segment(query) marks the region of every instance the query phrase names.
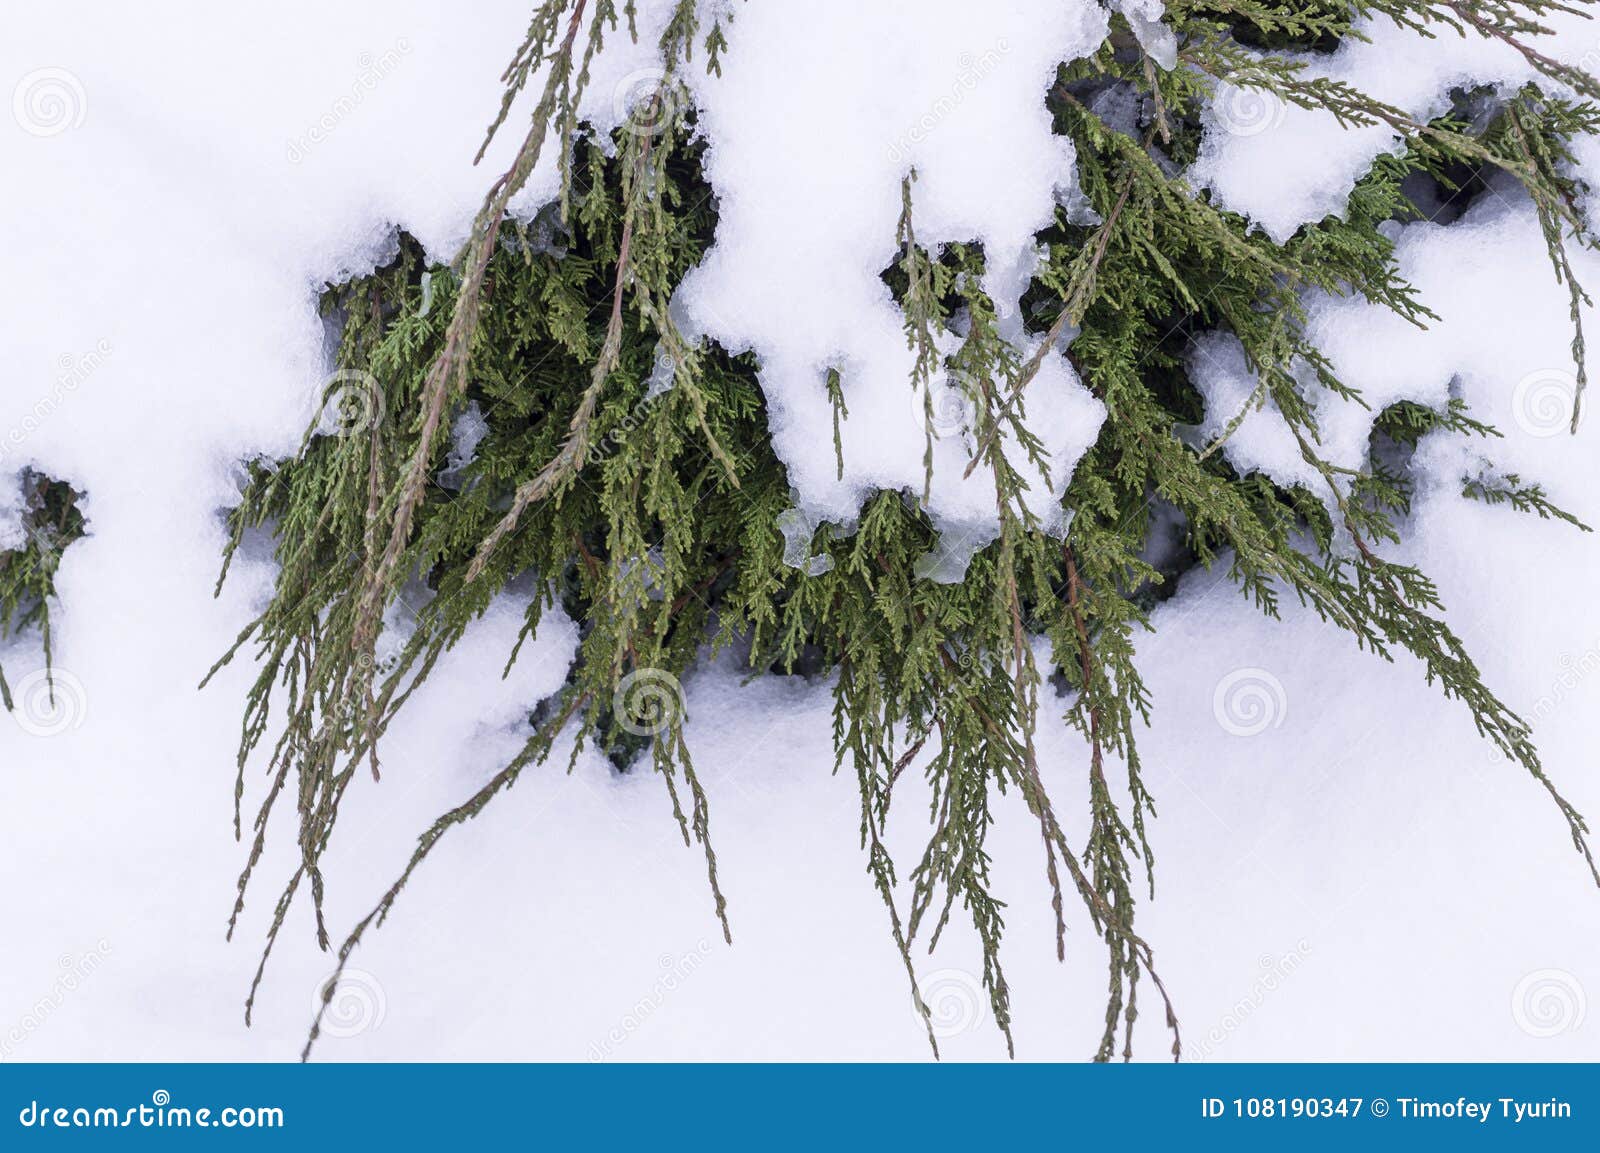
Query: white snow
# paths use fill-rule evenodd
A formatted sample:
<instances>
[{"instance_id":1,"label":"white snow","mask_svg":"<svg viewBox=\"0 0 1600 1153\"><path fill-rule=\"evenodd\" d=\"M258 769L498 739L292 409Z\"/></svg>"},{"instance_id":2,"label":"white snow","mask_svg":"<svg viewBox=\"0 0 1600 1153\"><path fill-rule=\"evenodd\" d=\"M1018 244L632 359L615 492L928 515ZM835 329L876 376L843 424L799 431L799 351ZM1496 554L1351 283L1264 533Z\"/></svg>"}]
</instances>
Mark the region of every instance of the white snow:
<instances>
[{"instance_id":1,"label":"white snow","mask_svg":"<svg viewBox=\"0 0 1600 1153\"><path fill-rule=\"evenodd\" d=\"M1399 132L1385 124L1344 128L1326 111L1301 108L1264 91L1225 82L1218 86L1200 156L1187 174L1194 186L1210 189L1219 205L1244 214L1274 239L1284 241L1302 225L1342 211L1350 190L1380 154L1402 150ZM1506 95L1536 77L1532 67L1514 48L1470 30L1462 35L1440 26L1432 37L1398 26L1388 16L1374 15L1359 24L1367 40L1347 37L1334 53L1299 53L1308 64L1302 78L1343 81L1422 123L1449 112L1451 89L1485 86ZM1554 12L1547 22L1559 35L1539 40L1538 48L1555 59L1593 71L1600 63L1600 27L1581 17Z\"/></svg>"},{"instance_id":2,"label":"white snow","mask_svg":"<svg viewBox=\"0 0 1600 1153\"><path fill-rule=\"evenodd\" d=\"M1462 219L1447 227L1423 221L1399 229L1396 256L1401 275L1440 318L1423 328L1361 298L1314 297L1310 302L1310 327L1341 381L1359 390L1363 404L1346 403L1323 388L1305 366L1296 375L1319 423L1318 452L1336 466L1357 470L1367 464L1372 423L1382 410L1404 399L1442 410L1453 395L1467 402L1472 416L1496 426L1505 438L1486 440L1464 434L1439 434L1426 439L1414 468L1423 484L1446 492L1482 472L1488 455L1506 472L1549 481L1559 503L1582 501L1582 485L1564 486L1554 465L1572 447L1568 434L1578 381L1568 346L1572 336L1566 290L1555 282L1536 216L1526 198L1505 188L1488 191ZM1220 450L1242 472L1260 471L1285 485L1299 484L1326 498L1326 483L1305 459L1270 398L1261 407L1248 407L1258 383L1236 338L1219 332L1193 342L1190 375L1206 400L1206 417L1198 431L1205 444L1220 436L1240 410L1248 412ZM1575 265L1581 284L1600 279L1600 260L1576 250Z\"/></svg>"},{"instance_id":3,"label":"white snow","mask_svg":"<svg viewBox=\"0 0 1600 1153\"><path fill-rule=\"evenodd\" d=\"M23 522L25 510L19 476L4 477L0 487L0 552L23 548L26 544L27 534Z\"/></svg>"},{"instance_id":4,"label":"white snow","mask_svg":"<svg viewBox=\"0 0 1600 1153\"><path fill-rule=\"evenodd\" d=\"M1043 98L1059 63L1094 50L1106 34L1106 16L1096 5L1033 0L988 7L980 17L960 4L823 2L804 5L758 4L738 8L721 77L695 81L709 148L706 167L720 207L717 242L677 295L691 326L733 349L757 352L775 441L802 506L818 518L848 520L870 488L923 490L925 429L922 397L909 386L913 362L900 312L880 275L895 259L902 179L914 169L913 222L921 246L979 240L988 261L984 286L1002 314L1006 334L1022 343L1019 301L1037 259L1035 234L1051 222L1058 193L1075 187L1072 145L1052 133ZM1052 468L1045 478L1016 458L1034 486L1033 503L1042 515L1097 432L1104 408L1080 384L1064 357L1052 353L1026 392L1029 421L1044 437ZM971 449L970 423L941 393L930 510L939 525L962 536L993 533L994 481L981 470L962 480ZM832 415L825 384L828 368L838 368L850 419L842 426L844 477L818 445L832 445Z\"/></svg>"},{"instance_id":5,"label":"white snow","mask_svg":"<svg viewBox=\"0 0 1600 1153\"><path fill-rule=\"evenodd\" d=\"M221 938L243 854L231 837L233 758L248 661L199 694L194 685L268 595L268 564L241 562L220 601L209 597L238 459L293 450L327 374L316 285L379 260L398 225L448 256L517 135L526 100L480 168L469 164L529 6L492 0L470 16L423 2L329 5L297 1L199 19L178 4L35 6L0 43L0 83L17 94L0 130L0 239L14 273L0 290L0 480L32 465L85 489L91 534L64 555L56 620L59 714L0 719L0 1059L293 1058L331 958L316 951L304 906L289 918L248 1031L240 1008L293 838L273 840L237 940ZM1379 662L1290 602L1280 624L1262 618L1220 574L1190 574L1139 647L1156 708L1143 756L1155 796L1158 899L1141 913L1196 1058L1600 1058L1600 938L1600 903L1543 791L1480 743L1464 710L1425 685L1416 661ZM744 675L724 659L683 686L736 943L720 943L698 852L685 851L653 774L617 775L593 753L532 772L430 860L367 945L319 1057L340 1058L924 1058L925 1042L861 854L854 780L833 770L828 686ZM921 488L921 437L899 317L877 275L893 257L901 178L911 166L922 243L982 240L996 300L1014 306L1039 228L1073 184L1072 150L1050 135L1040 98L1057 62L1098 42L1106 17L1088 3L912 3L739 4L721 79L695 79L723 218L717 245L677 303L704 333L757 354L779 444L805 515L846 521L869 486ZM1318 304L1319 329L1341 371L1372 398L1462 396L1507 434L1491 451L1591 523L1600 523L1600 472L1591 423L1573 439L1557 428L1571 384L1565 305L1526 205L1486 200L1463 222L1406 228L1401 262L1442 320L1424 334L1356 301ZM1600 569L1593 537L1458 497L1468 449L1441 436L1418 452L1424 486L1403 557L1426 565L1490 683L1534 722L1548 770L1582 811L1600 817L1594 718L1600 715ZM383 781L356 780L329 866L332 927L361 916L402 867L418 831L505 764L529 709L565 675L575 629L556 613L500 681L523 606L508 596L456 647L390 734ZM1032 820L1011 795L992 832L1021 1057L1081 1059L1098 1038L1105 970L1081 917L1058 966ZM1292 112L1257 137L1214 137L1198 176L1276 236L1329 211L1387 141L1381 134L1335 134ZM1377 43L1336 64L1421 114L1463 77L1515 83L1518 65L1474 44L1417 44L1373 29ZM1005 1050L981 1011L974 942L956 928L921 970L948 1056L997 1059ZM1104 414L1055 354L1028 390L1030 419L1050 443L1056 491ZM955 435L940 440L933 511L965 540L993 503ZM650 55L657 5L643 4L641 46L613 34L586 106L604 124ZM1060 725L1044 724L1039 747L1071 836L1082 842L1085 748ZM1242 467L1289 471L1267 411L1251 416L1228 447ZM889 833L902 862L918 850L926 815L910 772ZM1207 397L1225 422L1246 383L1219 344ZM844 374L846 479L835 480L827 367ZM1357 460L1367 416L1328 412L1329 450ZM0 652L14 688L40 671L36 643ZM1147 999L1140 1051L1158 1059L1167 1047ZM1264 178L1265 149L1293 161L1280 180ZM553 186L542 168L523 203L531 211Z\"/></svg>"},{"instance_id":6,"label":"white snow","mask_svg":"<svg viewBox=\"0 0 1600 1153\"><path fill-rule=\"evenodd\" d=\"M1162 23L1165 7L1161 0L1115 0L1114 6L1128 21L1130 27L1142 48L1160 68L1169 70L1175 67L1177 58L1177 40L1171 28Z\"/></svg>"}]
</instances>

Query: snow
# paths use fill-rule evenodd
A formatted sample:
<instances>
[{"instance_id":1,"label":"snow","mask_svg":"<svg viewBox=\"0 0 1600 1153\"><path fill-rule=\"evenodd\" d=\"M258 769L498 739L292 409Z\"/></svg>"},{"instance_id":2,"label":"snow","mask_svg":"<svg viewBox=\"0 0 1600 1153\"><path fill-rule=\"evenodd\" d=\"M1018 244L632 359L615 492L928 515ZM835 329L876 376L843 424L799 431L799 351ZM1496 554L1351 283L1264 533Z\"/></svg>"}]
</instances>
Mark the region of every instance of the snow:
<instances>
[{"instance_id":1,"label":"snow","mask_svg":"<svg viewBox=\"0 0 1600 1153\"><path fill-rule=\"evenodd\" d=\"M1413 470L1424 485L1445 493L1483 472L1486 453L1506 472L1543 480L1558 503L1582 501L1583 485L1563 483L1557 462L1573 449L1568 434L1577 386L1566 291L1553 278L1536 215L1525 198L1504 188L1486 193L1463 218L1448 227L1424 221L1400 227L1395 255L1401 275L1440 318L1424 329L1359 298L1311 298L1310 326L1339 379L1360 391L1363 405L1346 403L1322 388L1304 365L1296 375L1319 423L1319 452L1335 466L1357 469L1367 462L1372 424L1382 410L1405 399L1439 410L1454 396L1467 402L1471 415L1498 428L1505 438L1486 442L1466 434L1439 434L1425 440ZM1206 415L1197 432L1207 445L1223 434L1238 413L1247 413L1220 450L1240 472L1262 472L1285 486L1298 484L1326 497L1326 484L1303 456L1272 400L1250 406L1258 382L1234 336L1210 333L1193 343L1190 375L1206 400ZM1600 261L1582 251L1574 259L1580 283L1596 283Z\"/></svg>"},{"instance_id":2,"label":"snow","mask_svg":"<svg viewBox=\"0 0 1600 1153\"><path fill-rule=\"evenodd\" d=\"M59 713L40 697L36 642L0 651L12 685L32 688L20 725L0 716L0 924L0 1058L21 1059L293 1058L332 960L315 949L305 908L290 916L248 1031L240 1010L275 893L257 889L233 944L222 939L242 852L231 835L233 760L247 664L198 694L194 685L267 597L271 568L245 558L219 600L209 598L238 459L292 451L328 378L316 286L380 260L401 225L441 257L453 252L511 140L469 166L528 8L505 0L475 6L472 20L423 2L331 6L298 2L198 21L177 6L38 6L0 46L14 116L0 119L0 242L17 272L0 291L0 534L15 533L9 476L33 466L85 489L90 535L64 554L55 615ZM1600 1058L1600 1018L1580 1011L1600 987L1600 903L1542 789L1479 742L1464 710L1425 685L1416 661L1380 662L1294 604L1268 622L1222 576L1194 572L1161 608L1139 654L1157 709L1142 751L1155 795L1158 898L1141 915L1196 1058ZM683 684L736 944L721 944L698 854L682 848L659 781L584 752L568 776L563 749L438 851L360 952L321 1058L925 1058L927 1048L861 854L854 780L833 772L829 689L794 677L747 680L726 656ZM1013 306L1034 257L1032 235L1073 187L1071 148L1050 135L1040 98L1057 62L1096 44L1106 17L1089 3L885 3L738 6L721 79L694 79L723 215L717 245L674 306L701 331L756 355L801 515L846 523L869 486L921 488L922 432L899 315L877 274L893 257L901 178L914 165L916 227L923 243L982 240L995 300ZM1371 398L1462 396L1507 434L1492 451L1590 523L1600 523L1594 428L1555 430L1572 385L1565 306L1525 203L1486 199L1462 222L1405 228L1401 264L1442 319L1424 333L1357 302L1317 302L1318 327L1340 371ZM1470 449L1441 435L1418 450L1424 485L1402 558L1426 565L1490 684L1533 721L1549 772L1583 812L1600 815L1593 718L1600 714L1600 570L1593 536L1459 498ZM331 925L348 926L390 884L426 824L493 774L520 743L524 713L566 674L576 630L555 613L501 681L523 603L509 594L453 650L390 733L382 783L357 778L329 863ZM1008 796L992 835L1021 1057L1081 1059L1098 1039L1105 971L1087 925L1074 918L1066 966L1057 965L1032 818ZM1256 136L1215 136L1194 176L1276 236L1330 210L1388 140L1380 132L1337 135L1292 110ZM1422 115L1464 77L1515 84L1518 63L1449 36L1425 46L1374 27L1375 42L1328 62ZM998 1059L1005 1049L982 1011L975 942L955 930L920 970L948 1057ZM1104 413L1055 353L1028 390L1029 418L1048 440L1057 492ZM962 484L960 431L939 440L932 509L947 532L929 579L981 533L993 499L980 473ZM617 120L654 37L647 3L638 48L612 35L585 106L603 125ZM1045 723L1038 738L1048 780L1081 843L1086 750L1062 725ZM1292 475L1269 409L1249 416L1226 449L1239 466ZM1222 342L1206 347L1208 420L1230 418L1249 385ZM844 481L836 478L825 373L839 367L848 404ZM1368 414L1328 412L1326 437L1337 460L1359 460ZM902 861L921 846L922 798L907 790L889 832ZM283 876L293 841L271 844L257 879ZM1155 1011L1139 1025L1144 1056L1166 1051ZM521 204L531 214L554 185L542 167ZM1264 150L1288 150L1290 170L1267 181Z\"/></svg>"},{"instance_id":3,"label":"snow","mask_svg":"<svg viewBox=\"0 0 1600 1153\"><path fill-rule=\"evenodd\" d=\"M1161 0L1115 0L1114 6L1126 19L1141 47L1161 69L1170 70L1175 67L1177 58L1177 42L1174 32L1162 23L1165 7Z\"/></svg>"},{"instance_id":4,"label":"snow","mask_svg":"<svg viewBox=\"0 0 1600 1153\"><path fill-rule=\"evenodd\" d=\"M909 384L913 362L899 310L879 274L895 260L902 179L914 169L913 220L918 242L931 251L943 243L981 241L988 261L984 287L996 304L1008 336L1021 337L1019 300L1037 260L1035 234L1052 221L1058 195L1075 187L1072 147L1052 132L1043 99L1058 64L1098 47L1108 26L1097 5L1036 0L993 6L979 20L962 4L824 2L805 5L762 4L739 8L721 75L695 81L702 127L710 142L705 169L719 197L719 231L713 248L676 297L692 328L732 349L757 353L776 448L805 511L819 519L848 520L871 488L923 490L925 430L922 397ZM1041 478L1018 452L1011 460L1030 478L1037 512L1063 490L1076 460L1092 444L1104 413L1061 355L1052 353L1026 392L1030 424L1044 435L1051 473ZM928 507L938 525L963 537L993 532L994 482L982 469L962 479L971 450L970 425L947 384L938 390L934 479ZM838 368L849 419L842 428L844 476L831 455L833 410L825 389L828 369Z\"/></svg>"},{"instance_id":5,"label":"snow","mask_svg":"<svg viewBox=\"0 0 1600 1153\"><path fill-rule=\"evenodd\" d=\"M0 551L19 549L26 545L27 533L23 523L25 510L19 477L12 476L7 483L0 485Z\"/></svg>"},{"instance_id":6,"label":"snow","mask_svg":"<svg viewBox=\"0 0 1600 1153\"><path fill-rule=\"evenodd\" d=\"M1293 435L1270 397L1258 396L1258 379L1246 361L1243 345L1229 333L1207 333L1194 341L1190 351L1189 376L1205 400L1205 416L1194 442L1202 451L1223 437L1221 452L1240 472L1261 472L1284 486L1300 485L1318 492L1320 475L1302 456ZM1374 413L1359 414L1354 422L1345 417L1348 405L1320 391L1314 377L1301 370L1294 374L1303 394L1318 390L1316 413L1329 449L1328 417L1343 424L1370 423ZM1355 448L1358 460L1366 455L1364 433L1359 443L1351 447L1348 436L1336 438L1341 448ZM1340 454L1329 450L1328 459L1340 464ZM1239 419L1231 435L1227 430Z\"/></svg>"},{"instance_id":7,"label":"snow","mask_svg":"<svg viewBox=\"0 0 1600 1153\"><path fill-rule=\"evenodd\" d=\"M1193 186L1210 189L1219 205L1244 214L1271 237L1283 242L1304 224L1341 212L1350 191L1378 155L1401 151L1400 134L1387 124L1344 128L1330 113L1289 104L1269 92L1224 82L1218 86L1200 156L1187 174ZM1438 26L1431 37L1399 26L1387 16L1371 15L1358 25L1368 39L1346 38L1334 53L1297 53L1308 64L1301 77L1345 82L1423 123L1449 112L1451 90L1486 86L1505 96L1536 77L1532 67L1514 48L1470 30L1462 34ZM1555 12L1547 22L1560 34L1538 45L1552 58L1593 70L1600 61L1600 29L1582 17Z\"/></svg>"}]
</instances>

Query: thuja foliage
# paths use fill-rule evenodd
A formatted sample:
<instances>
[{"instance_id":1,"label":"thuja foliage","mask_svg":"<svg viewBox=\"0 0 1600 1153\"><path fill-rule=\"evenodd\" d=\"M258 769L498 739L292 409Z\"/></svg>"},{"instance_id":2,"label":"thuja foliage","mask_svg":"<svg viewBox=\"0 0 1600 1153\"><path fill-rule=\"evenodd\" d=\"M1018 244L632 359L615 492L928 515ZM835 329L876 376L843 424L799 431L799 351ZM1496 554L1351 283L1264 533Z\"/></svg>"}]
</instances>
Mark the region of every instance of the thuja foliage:
<instances>
[{"instance_id":1,"label":"thuja foliage","mask_svg":"<svg viewBox=\"0 0 1600 1153\"><path fill-rule=\"evenodd\" d=\"M36 630L42 647L48 691L53 695L50 607L55 597L55 576L64 550L85 534L85 521L77 502L80 495L68 484L31 469L21 473L21 525L24 539L18 547L0 551L0 640ZM10 686L0 666L0 701L8 712L15 707Z\"/></svg>"},{"instance_id":2,"label":"thuja foliage","mask_svg":"<svg viewBox=\"0 0 1600 1153\"><path fill-rule=\"evenodd\" d=\"M1404 453L1429 431L1497 435L1455 402L1438 411L1407 403L1378 414L1372 466L1350 471L1323 457L1311 397L1317 388L1361 404L1307 332L1304 291L1361 296L1424 325L1432 316L1399 274L1381 223L1417 217L1416 181L1461 194L1494 171L1521 183L1543 220L1554 272L1583 303L1566 252L1592 242L1566 162L1569 140L1595 130L1594 82L1546 59L1535 47L1552 5L1172 0L1179 66L1162 70L1121 21L1095 56L1063 65L1045 100L1077 151L1079 180L1092 212L1062 209L1024 303L1031 339L1021 348L1001 334L979 244L927 245L918 240L914 172L905 174L894 287L933 437L932 386L949 379L972 401L970 472L993 477L998 534L954 585L917 579L913 566L938 543L918 491L871 494L851 534L819 528L804 567L787 564L779 519L792 502L753 363L679 332L667 302L716 233L716 201L701 172L684 70L717 66L724 30L681 0L660 42L660 82L624 128L600 140L576 115L594 51L632 15L604 2L544 0L506 73L507 101L545 68L530 127L509 170L493 184L462 255L435 267L407 240L391 264L326 293L342 342L325 406L292 459L256 463L232 521L231 555L252 528L272 530L280 569L273 598L223 661L248 648L259 670L247 700L235 793L242 806L248 765L260 753L267 773L229 933L237 923L278 808L294 807L299 855L277 891L262 967L296 898L308 899L326 949L323 862L351 779L379 771L382 735L441 656L508 585L535 588L519 645L557 604L581 627L576 657L556 698L534 703L526 747L476 792L427 828L394 885L337 943L340 969L439 842L569 738L573 760L590 743L624 766L642 756L662 779L686 845L704 853L711 908L730 941L736 918L721 894L708 799L696 773L679 680L710 653L736 646L756 672L828 674L838 768L855 774L866 864L919 1009L914 956L960 917L979 938L992 1014L1010 1043L1011 1000L1002 960L1005 908L992 892L988 835L999 798L1014 790L1037 823L1062 959L1070 893L1105 944L1109 995L1096 1057L1130 1056L1141 985L1156 989L1178 1055L1178 1022L1135 921L1138 893L1154 882L1138 731L1154 705L1134 658L1154 594L1172 576L1146 548L1156 521L1181 524L1186 555L1227 574L1269 616L1291 595L1383 657L1407 650L1499 748L1548 788L1592 871L1584 823L1545 777L1525 723L1495 696L1446 622L1437 589L1419 569L1386 558L1410 507ZM1346 209L1277 245L1182 182L1219 80L1398 131L1405 151L1376 161ZM1468 26L1509 41L1548 78L1479 115L1419 122L1345 85L1306 77L1296 57L1260 50L1337 44L1375 12L1443 36ZM1186 363L1193 336L1232 332L1260 378L1253 406L1273 402L1322 482L1317 492L1235 472L1218 448L1179 435L1202 416ZM1068 531L1045 531L1023 470L1046 451L1026 424L1027 387L1052 349L1062 348L1109 415L1062 498ZM1037 727L1058 713L1087 743L1088 839L1069 840L1041 770ZM914 862L892 860L884 835L898 778L917 765L932 793L927 842ZM533 221L507 220L505 209L545 147L559 149L562 195ZM1486 466L1462 483L1465 495L1569 520L1538 488ZM1089 111L1097 93L1125 87L1144 108L1136 138ZM832 368L817 382L847 421L849 376ZM471 453L451 433L471 425Z\"/></svg>"}]
</instances>

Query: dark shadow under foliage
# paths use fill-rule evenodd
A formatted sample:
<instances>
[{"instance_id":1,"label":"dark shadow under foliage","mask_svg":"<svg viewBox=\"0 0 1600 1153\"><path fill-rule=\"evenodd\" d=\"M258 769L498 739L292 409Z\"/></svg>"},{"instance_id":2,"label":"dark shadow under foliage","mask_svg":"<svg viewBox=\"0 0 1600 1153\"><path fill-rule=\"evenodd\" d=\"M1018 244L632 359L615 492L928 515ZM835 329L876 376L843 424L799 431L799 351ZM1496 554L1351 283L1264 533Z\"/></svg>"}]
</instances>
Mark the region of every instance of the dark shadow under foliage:
<instances>
[{"instance_id":1,"label":"dark shadow under foliage","mask_svg":"<svg viewBox=\"0 0 1600 1153\"><path fill-rule=\"evenodd\" d=\"M86 523L78 503L82 496L68 484L29 468L21 473L22 510L21 525L25 540L18 548L0 551L0 642L33 630L39 634L48 683L51 677L52 648L50 607L55 595L55 577L63 552L85 534ZM15 707L9 683L0 668L0 702L8 712ZM46 689L53 696L53 682Z\"/></svg>"}]
</instances>

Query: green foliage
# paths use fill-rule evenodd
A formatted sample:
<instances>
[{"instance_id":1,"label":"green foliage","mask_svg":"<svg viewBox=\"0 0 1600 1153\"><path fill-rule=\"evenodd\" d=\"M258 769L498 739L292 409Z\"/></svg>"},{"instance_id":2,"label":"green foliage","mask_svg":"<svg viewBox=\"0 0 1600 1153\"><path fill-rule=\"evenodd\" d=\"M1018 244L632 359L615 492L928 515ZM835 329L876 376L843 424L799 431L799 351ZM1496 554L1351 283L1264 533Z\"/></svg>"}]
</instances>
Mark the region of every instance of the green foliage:
<instances>
[{"instance_id":1,"label":"green foliage","mask_svg":"<svg viewBox=\"0 0 1600 1153\"><path fill-rule=\"evenodd\" d=\"M23 544L18 548L0 551L0 640L6 640L30 630L39 631L47 678L51 677L52 650L50 605L55 596L55 577L63 552L85 534L85 520L77 504L80 495L68 484L32 470L25 470L21 476ZM15 708L8 683L0 667L0 701L8 711Z\"/></svg>"},{"instance_id":2,"label":"green foliage","mask_svg":"<svg viewBox=\"0 0 1600 1153\"><path fill-rule=\"evenodd\" d=\"M379 769L379 740L410 694L498 593L534 574L524 638L557 603L581 626L577 655L561 693L536 709L527 746L487 784L424 831L402 875L338 946L340 968L436 845L571 735L573 759L590 742L622 766L644 755L668 791L685 844L704 853L713 908L731 941L705 798L686 739L680 679L708 653L740 644L755 671L829 673L837 765L856 774L865 860L919 1008L913 950L964 916L981 943L991 1011L1010 1042L1011 1002L1002 961L1005 909L991 890L988 835L997 798L1014 789L1039 825L1062 958L1070 890L1106 945L1109 998L1096 1057L1130 1056L1141 981L1155 985L1178 1054L1177 1020L1135 921L1138 891L1155 884L1138 732L1154 704L1133 657L1155 589L1170 578L1145 555L1158 507L1180 521L1185 553L1206 566L1221 560L1242 594L1275 617L1285 590L1383 657L1408 650L1502 751L1548 787L1586 859L1585 825L1545 777L1525 724L1496 698L1445 621L1437 591L1422 572L1381 555L1400 537L1410 497L1405 475L1380 460L1357 472L1322 457L1310 389L1362 403L1314 344L1301 296L1308 290L1362 297L1423 325L1432 315L1399 275L1381 223L1416 216L1406 180L1494 168L1521 180L1542 216L1554 268L1581 301L1564 246L1591 242L1566 165L1568 140L1596 128L1594 107L1527 89L1481 127L1453 116L1422 125L1344 85L1306 78L1297 59L1255 50L1360 35L1354 17L1377 11L1431 31L1482 22L1523 48L1552 4L1301 3L1253 0L1170 3L1183 67L1159 71L1122 27L1095 56L1063 67L1048 99L1058 130L1072 139L1094 223L1060 213L1025 305L1039 343L1021 350L1000 335L978 245L919 245L911 173L904 181L896 263L885 274L900 304L932 442L932 382L949 378L973 403L973 470L994 478L997 534L954 585L917 579L916 564L937 542L919 492L876 492L850 535L818 528L805 571L788 564L778 522L792 501L784 469L771 447L755 364L677 332L666 303L712 241L717 220L679 71L700 43L714 70L722 30L696 27L693 3L681 2L661 44L662 77L640 120L597 142L572 111L613 9L581 0L545 0L506 75L508 101L546 61L548 78L517 161L493 187L461 259L432 269L409 240L386 269L329 290L325 304L343 333L328 403L293 459L257 463L233 519L229 557L251 528L274 532L280 569L273 599L223 660L248 647L259 670L246 705L235 794L243 804L246 764L262 751L268 776L233 914L237 923L279 799L293 797L300 854L276 901L261 965L304 886L325 948L323 859L350 779ZM1199 147L1200 111L1218 77L1400 132L1408 147L1373 164L1346 209L1276 245L1169 174ZM1324 485L1317 493L1235 473L1213 443L1197 449L1174 432L1200 415L1185 360L1194 335L1220 329L1238 338L1260 382L1251 405L1274 404ZM1066 535L1048 533L1024 495L1045 451L1026 423L1027 384L1060 346L1110 415L1063 496ZM1034 746L1042 709L1057 708L1087 744L1088 840L1068 842ZM927 844L902 880L884 838L897 778L918 763L932 793ZM503 216L549 132L556 132L565 182L559 202L526 226ZM1439 430L1493 434L1454 403L1443 412L1401 405L1378 416L1377 432L1400 450ZM1152 110L1142 141L1110 129L1089 110L1087 95L1110 84L1131 85ZM1535 486L1485 467L1465 495L1567 520ZM448 432L471 405L487 429L470 462L446 467ZM840 475L846 380L826 369ZM1066 686L1060 705L1040 701L1045 684Z\"/></svg>"}]
</instances>

